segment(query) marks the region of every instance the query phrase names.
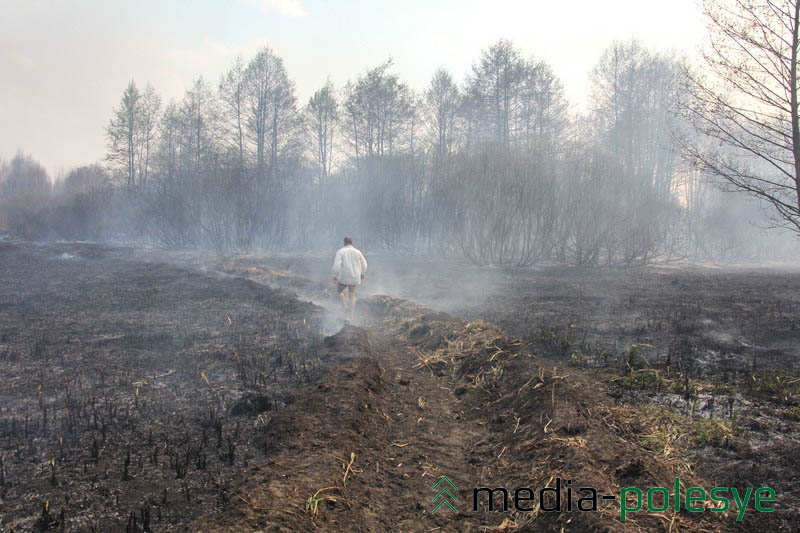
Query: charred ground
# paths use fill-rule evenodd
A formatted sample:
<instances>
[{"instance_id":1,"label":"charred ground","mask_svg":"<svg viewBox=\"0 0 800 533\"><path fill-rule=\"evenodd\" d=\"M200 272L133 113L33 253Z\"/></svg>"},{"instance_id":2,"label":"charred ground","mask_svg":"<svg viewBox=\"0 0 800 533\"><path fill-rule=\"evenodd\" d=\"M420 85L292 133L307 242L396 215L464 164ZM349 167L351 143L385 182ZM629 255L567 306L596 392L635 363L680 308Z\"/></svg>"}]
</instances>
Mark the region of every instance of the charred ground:
<instances>
[{"instance_id":1,"label":"charred ground","mask_svg":"<svg viewBox=\"0 0 800 533\"><path fill-rule=\"evenodd\" d=\"M202 510L211 510L227 504L229 483L240 471L263 460L263 430L273 411L291 399L287 391L297 383L312 381L322 370L316 348L322 339L317 325L321 309L288 293L239 278L220 278L164 264L131 261L120 257L121 250L88 245L42 246L5 244L0 252L0 364L3 392L0 407L0 490L3 528L21 530L56 528L114 530L145 527L162 530L177 526Z\"/></svg>"},{"instance_id":2,"label":"charred ground","mask_svg":"<svg viewBox=\"0 0 800 533\"><path fill-rule=\"evenodd\" d=\"M797 473L798 440L796 344L800 275L774 272L655 269L617 271L477 270L466 266L375 258L366 292L390 292L450 311L449 315L393 298L373 296L363 301L359 326L340 329L319 306L301 301L280 286L323 304L331 297L326 260L294 256L209 258L77 244L39 246L5 243L0 253L4 286L0 293L0 352L4 393L0 407L2 528L14 529L255 530L397 531L506 529L583 530L738 530L731 515L639 515L621 525L616 503L593 513L465 513L430 516L430 486L444 473L461 485L460 499L471 504L470 486L544 487L560 476L612 493L621 486L669 486L675 475L700 486L772 486L779 492L778 512L757 517L763 527L788 530L797 519L791 484Z\"/></svg>"}]
</instances>

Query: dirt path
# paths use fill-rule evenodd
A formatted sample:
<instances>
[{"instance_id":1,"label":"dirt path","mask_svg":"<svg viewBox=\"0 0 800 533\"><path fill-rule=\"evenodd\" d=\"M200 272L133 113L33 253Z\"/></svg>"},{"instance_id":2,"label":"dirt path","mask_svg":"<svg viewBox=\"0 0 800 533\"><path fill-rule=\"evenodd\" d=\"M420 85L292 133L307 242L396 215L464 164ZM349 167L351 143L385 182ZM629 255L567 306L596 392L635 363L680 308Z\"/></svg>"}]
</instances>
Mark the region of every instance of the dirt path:
<instances>
[{"instance_id":1,"label":"dirt path","mask_svg":"<svg viewBox=\"0 0 800 533\"><path fill-rule=\"evenodd\" d=\"M364 329L347 327L327 342L330 353L356 348L359 356L334 370L313 395L306 394L274 419L275 454L266 469L252 473L239 489L233 505L221 515L194 523L189 530L240 529L347 531L475 531L500 521L492 517L454 513L444 505L434 514L433 487L442 475L447 475L461 490L450 489L458 500L452 506L466 510L471 494L471 457L485 430L477 422L465 422L463 412L445 381L428 369L415 368L417 361L409 357L411 347L404 341L384 333L372 334ZM278 469L282 478L273 477Z\"/></svg>"},{"instance_id":2,"label":"dirt path","mask_svg":"<svg viewBox=\"0 0 800 533\"><path fill-rule=\"evenodd\" d=\"M472 469L475 444L481 440L486 430L474 421L466 420L462 405L454 400L453 390L446 381L437 376L431 370L415 367L417 362L408 357L411 351L405 341L379 336L378 351L387 384L387 414L391 421L384 439L380 440L389 443L389 449L377 450L379 460L384 464L389 476L395 480L387 497L404 502L404 512L391 525L395 531L421 531L443 526L446 530L473 531L480 526L489 526L494 520L484 516L482 520L462 520L469 504L474 473ZM432 513L439 501L433 501L438 491L432 490L441 477L446 475L460 490L450 489L459 500L452 503L462 514L456 515L446 505ZM384 457L379 459L382 450Z\"/></svg>"}]
</instances>

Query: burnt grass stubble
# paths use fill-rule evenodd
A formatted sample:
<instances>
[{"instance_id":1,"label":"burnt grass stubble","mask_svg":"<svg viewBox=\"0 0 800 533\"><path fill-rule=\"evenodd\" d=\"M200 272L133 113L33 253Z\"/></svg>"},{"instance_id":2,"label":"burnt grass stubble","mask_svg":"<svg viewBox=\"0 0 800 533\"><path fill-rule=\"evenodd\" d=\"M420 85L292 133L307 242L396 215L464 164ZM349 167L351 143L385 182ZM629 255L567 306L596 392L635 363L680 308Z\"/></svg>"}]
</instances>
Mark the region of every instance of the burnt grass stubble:
<instances>
[{"instance_id":1,"label":"burnt grass stubble","mask_svg":"<svg viewBox=\"0 0 800 533\"><path fill-rule=\"evenodd\" d=\"M609 394L620 404L636 409L646 406L661 406L668 415L664 433L686 431L691 439L681 443L682 455L692 470L717 486L744 488L770 486L777 492L776 512L756 518L768 529L793 530L800 521L800 490L796 482L800 469L800 276L796 270L686 267L598 271L542 269L534 272L518 271L478 308L461 310L500 325L507 333L524 339L537 353L575 367L589 368L609 384ZM644 442L660 452L664 443L659 434Z\"/></svg>"},{"instance_id":2,"label":"burnt grass stubble","mask_svg":"<svg viewBox=\"0 0 800 533\"><path fill-rule=\"evenodd\" d=\"M316 381L338 361L322 348L321 309L290 294L236 276L292 287L293 282L275 277L270 260L241 262L218 269L225 277L157 262L122 248L80 244L38 245L0 243L0 378L4 392L0 401L0 530L176 530L194 517L227 508L241 474L254 471L277 447L270 425L274 415L293 402L292 392ZM792 485L798 472L797 384L800 296L800 275L770 271L735 271L651 269L591 271L544 269L508 270L486 298L450 311L465 318L483 317L523 340L539 354L607 383L611 401L634 410L655 404L678 416L691 429L693 421L720 421L725 432L700 431L680 448L692 470L716 486L773 487L778 493L778 511L760 523L785 529L800 519L793 503L799 495ZM430 279L415 279L414 285L434 306L438 296L457 292L455 274L437 280L435 268ZM308 295L325 292L302 284L295 288Z\"/></svg>"},{"instance_id":3,"label":"burnt grass stubble","mask_svg":"<svg viewBox=\"0 0 800 533\"><path fill-rule=\"evenodd\" d=\"M36 245L4 243L0 244L0 409L0 530L160 531L174 529L201 512L211 512L227 504L230 484L237 474L264 457L266 428L273 413L292 399L289 390L318 376L324 368L315 355L320 342L319 307L297 300L292 294L239 278L219 278L168 265L106 258L106 248L89 245Z\"/></svg>"}]
</instances>

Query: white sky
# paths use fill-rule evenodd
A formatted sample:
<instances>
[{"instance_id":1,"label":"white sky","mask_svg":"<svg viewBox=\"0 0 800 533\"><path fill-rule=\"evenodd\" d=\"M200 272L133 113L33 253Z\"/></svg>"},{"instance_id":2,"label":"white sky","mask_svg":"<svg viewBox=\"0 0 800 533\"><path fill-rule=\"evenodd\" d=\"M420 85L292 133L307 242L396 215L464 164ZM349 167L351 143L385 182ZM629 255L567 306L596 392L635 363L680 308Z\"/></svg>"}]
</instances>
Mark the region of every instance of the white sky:
<instances>
[{"instance_id":1,"label":"white sky","mask_svg":"<svg viewBox=\"0 0 800 533\"><path fill-rule=\"evenodd\" d=\"M502 38L510 39L523 53L547 60L564 82L569 99L578 106L585 105L590 71L610 42L634 37L656 49L673 49L692 57L706 38L699 0L582 0L578 1L362 0L192 0L92 0L2 0L0 23L0 158L10 159L19 148L33 155L53 174L73 166L101 160L105 152L104 129L129 79L143 87L150 81L165 101L179 98L199 74L216 83L238 52L249 58L264 44L270 44L284 59L301 105L330 76L337 86L390 57L395 60L397 73L415 89L424 89L437 66L446 66L460 82L484 48Z\"/></svg>"}]
</instances>

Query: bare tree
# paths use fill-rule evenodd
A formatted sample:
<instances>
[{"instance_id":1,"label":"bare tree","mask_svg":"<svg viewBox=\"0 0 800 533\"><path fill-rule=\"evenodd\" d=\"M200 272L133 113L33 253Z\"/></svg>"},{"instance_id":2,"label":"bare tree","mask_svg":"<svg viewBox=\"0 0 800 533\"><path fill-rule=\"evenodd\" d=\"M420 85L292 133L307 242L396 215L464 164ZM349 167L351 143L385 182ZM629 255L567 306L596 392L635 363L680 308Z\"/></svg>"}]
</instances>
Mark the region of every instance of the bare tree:
<instances>
[{"instance_id":1,"label":"bare tree","mask_svg":"<svg viewBox=\"0 0 800 533\"><path fill-rule=\"evenodd\" d=\"M159 123L158 145L156 149L156 169L159 179L162 181L174 179L177 173L179 153L180 129L180 112L177 104L173 100L166 107Z\"/></svg>"},{"instance_id":2,"label":"bare tree","mask_svg":"<svg viewBox=\"0 0 800 533\"><path fill-rule=\"evenodd\" d=\"M246 122L248 135L255 148L256 177L263 191L267 185L274 186L274 181L279 174L280 156L286 147L293 148L296 141L298 119L295 107L294 87L287 74L282 60L271 48L265 47L250 62L246 71L247 88L246 93Z\"/></svg>"},{"instance_id":3,"label":"bare tree","mask_svg":"<svg viewBox=\"0 0 800 533\"><path fill-rule=\"evenodd\" d=\"M130 81L124 92L118 108L113 110L113 115L106 129L108 142L106 159L111 165L112 169L122 175L128 191L143 191L146 186L152 164L152 155L156 146L156 137L161 107L161 99L149 83L143 92L138 89L134 81Z\"/></svg>"},{"instance_id":4,"label":"bare tree","mask_svg":"<svg viewBox=\"0 0 800 533\"><path fill-rule=\"evenodd\" d=\"M42 219L41 214L46 206L51 190L51 182L44 167L30 156L19 151L10 162L0 168L0 227L11 231L24 238L30 238L41 237L46 228Z\"/></svg>"},{"instance_id":5,"label":"bare tree","mask_svg":"<svg viewBox=\"0 0 800 533\"><path fill-rule=\"evenodd\" d=\"M4 165L0 170L0 197L7 198L31 196L36 197L44 197L49 193L51 186L50 180L45 169L32 157L19 151L10 162Z\"/></svg>"},{"instance_id":6,"label":"bare tree","mask_svg":"<svg viewBox=\"0 0 800 533\"><path fill-rule=\"evenodd\" d=\"M179 111L181 133L180 154L182 161L182 168L185 176L196 178L203 174L215 157L218 139L218 125L215 96L207 81L201 76L194 81L191 89L187 90Z\"/></svg>"},{"instance_id":7,"label":"bare tree","mask_svg":"<svg viewBox=\"0 0 800 533\"><path fill-rule=\"evenodd\" d=\"M726 186L766 200L774 208L775 222L800 233L800 124L798 104L798 49L800 45L800 3L796 0L705 0L703 4L710 32L710 45L703 56L710 76L693 75L691 87L694 99L687 109L699 132L713 142L685 145L684 150L690 161L702 171Z\"/></svg>"},{"instance_id":8,"label":"bare tree","mask_svg":"<svg viewBox=\"0 0 800 533\"><path fill-rule=\"evenodd\" d=\"M247 68L247 125L251 142L255 145L256 178L262 190L267 178L269 157L267 153L268 145L268 134L270 125L271 103L274 97L278 66L278 58L270 48L265 47L252 59Z\"/></svg>"},{"instance_id":9,"label":"bare tree","mask_svg":"<svg viewBox=\"0 0 800 533\"><path fill-rule=\"evenodd\" d=\"M315 92L309 100L306 111L307 124L311 143L311 147L318 170L318 185L322 186L331 172L331 168L333 157L333 148L334 136L339 116L339 107L333 85L329 79L324 86Z\"/></svg>"},{"instance_id":10,"label":"bare tree","mask_svg":"<svg viewBox=\"0 0 800 533\"><path fill-rule=\"evenodd\" d=\"M137 156L141 108L141 94L134 81L131 81L125 89L118 108L113 110L113 115L106 129L108 144L107 159L113 166L124 173L125 183L128 190L132 190L136 188Z\"/></svg>"},{"instance_id":11,"label":"bare tree","mask_svg":"<svg viewBox=\"0 0 800 533\"><path fill-rule=\"evenodd\" d=\"M663 255L670 244L675 220L677 200L673 182L676 170L677 159L670 135L676 113L682 104L681 64L677 58L648 50L635 40L622 43L616 41L604 53L592 74L594 106L592 120L596 141L599 145L595 151L600 162L605 150L612 158L602 166L612 171L610 175L606 172L590 173L609 181L602 187L604 216L610 212L615 218L609 231L601 234L605 241L601 247L604 262L629 264L649 261L655 256Z\"/></svg>"},{"instance_id":12,"label":"bare tree","mask_svg":"<svg viewBox=\"0 0 800 533\"><path fill-rule=\"evenodd\" d=\"M518 145L523 146L528 149L539 148L551 153L558 150L565 130L569 123L569 119L567 115L568 104L565 96L562 82L558 79L549 64L543 61L531 59L525 64L524 68L518 115Z\"/></svg>"},{"instance_id":13,"label":"bare tree","mask_svg":"<svg viewBox=\"0 0 800 533\"><path fill-rule=\"evenodd\" d=\"M155 150L157 140L156 139L161 109L161 98L149 83L141 95L138 117L136 154L138 181L137 186L140 191L145 191L152 166L152 155Z\"/></svg>"},{"instance_id":14,"label":"bare tree","mask_svg":"<svg viewBox=\"0 0 800 533\"><path fill-rule=\"evenodd\" d=\"M447 164L452 156L456 145L456 124L460 103L460 92L450 73L445 68L440 68L435 72L425 95L425 101L427 105L429 117L429 123L434 143L434 165L438 168Z\"/></svg>"},{"instance_id":15,"label":"bare tree","mask_svg":"<svg viewBox=\"0 0 800 533\"><path fill-rule=\"evenodd\" d=\"M475 106L473 133L480 139L492 138L503 145L508 145L514 135L514 121L520 88L525 72L525 64L520 52L510 41L502 39L483 52L480 59L472 68L472 73L467 82L466 91L470 98L468 102Z\"/></svg>"},{"instance_id":16,"label":"bare tree","mask_svg":"<svg viewBox=\"0 0 800 533\"><path fill-rule=\"evenodd\" d=\"M97 193L109 187L110 181L106 171L99 164L92 164L79 167L70 170L63 181L60 185L58 192L65 195L90 194Z\"/></svg>"},{"instance_id":17,"label":"bare tree","mask_svg":"<svg viewBox=\"0 0 800 533\"><path fill-rule=\"evenodd\" d=\"M245 154L244 123L246 80L246 68L242 56L237 56L228 72L219 81L219 92L222 114L225 125L229 129L228 138L232 140L237 153L238 165L241 171L245 166Z\"/></svg>"},{"instance_id":18,"label":"bare tree","mask_svg":"<svg viewBox=\"0 0 800 533\"><path fill-rule=\"evenodd\" d=\"M559 218L560 204L555 175L549 171L545 154L507 148L497 144L484 144L482 149L461 155L456 161L455 178L450 184L449 194L455 198L447 205L453 210L446 214L451 223L449 237L455 241L462 255L476 264L514 265L521 266L530 265L547 257L554 245L554 227Z\"/></svg>"},{"instance_id":19,"label":"bare tree","mask_svg":"<svg viewBox=\"0 0 800 533\"><path fill-rule=\"evenodd\" d=\"M411 139L411 124L413 116L413 94L406 84L391 70L394 63L390 60L374 68L370 69L354 82L350 82L345 86L344 95L345 126L349 142L354 151L354 158L357 162L363 157L367 158L389 156L406 147Z\"/></svg>"}]
</instances>

